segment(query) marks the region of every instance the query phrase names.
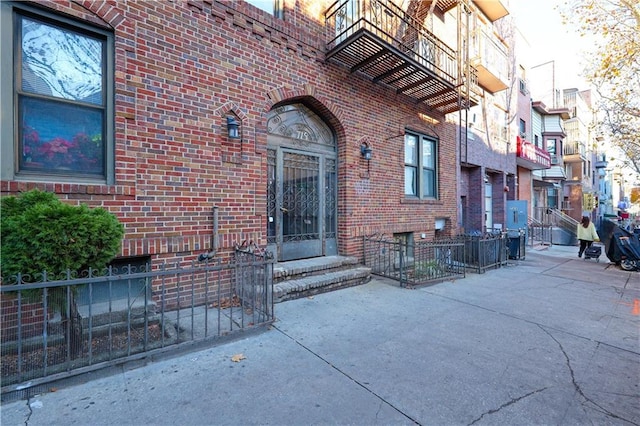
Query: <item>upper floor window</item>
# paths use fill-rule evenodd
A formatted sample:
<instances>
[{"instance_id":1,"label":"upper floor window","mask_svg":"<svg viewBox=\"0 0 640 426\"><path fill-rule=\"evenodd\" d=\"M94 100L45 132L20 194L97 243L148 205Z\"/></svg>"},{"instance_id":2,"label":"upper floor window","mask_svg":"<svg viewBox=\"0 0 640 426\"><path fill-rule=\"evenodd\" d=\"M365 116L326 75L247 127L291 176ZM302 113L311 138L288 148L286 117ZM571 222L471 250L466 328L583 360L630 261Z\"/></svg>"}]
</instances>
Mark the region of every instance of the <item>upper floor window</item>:
<instances>
[{"instance_id":1,"label":"upper floor window","mask_svg":"<svg viewBox=\"0 0 640 426\"><path fill-rule=\"evenodd\" d=\"M546 146L542 148L544 148L550 155L551 159L551 164L557 164L559 163L559 159L557 155L557 152L556 139L547 139L546 142Z\"/></svg>"},{"instance_id":2,"label":"upper floor window","mask_svg":"<svg viewBox=\"0 0 640 426\"><path fill-rule=\"evenodd\" d=\"M423 135L407 132L405 135L405 195L421 198L437 198L437 144L435 139Z\"/></svg>"},{"instance_id":3,"label":"upper floor window","mask_svg":"<svg viewBox=\"0 0 640 426\"><path fill-rule=\"evenodd\" d=\"M256 7L269 13L280 19L284 19L284 0L244 0Z\"/></svg>"},{"instance_id":4,"label":"upper floor window","mask_svg":"<svg viewBox=\"0 0 640 426\"><path fill-rule=\"evenodd\" d=\"M526 128L526 124L525 120L521 119L519 121L519 133L521 137L525 138L527 129Z\"/></svg>"},{"instance_id":5,"label":"upper floor window","mask_svg":"<svg viewBox=\"0 0 640 426\"><path fill-rule=\"evenodd\" d=\"M528 94L527 84L526 83L523 79L519 79L519 91L524 94Z\"/></svg>"},{"instance_id":6,"label":"upper floor window","mask_svg":"<svg viewBox=\"0 0 640 426\"><path fill-rule=\"evenodd\" d=\"M547 139L546 144L546 151L551 154L556 154L556 139Z\"/></svg>"},{"instance_id":7,"label":"upper floor window","mask_svg":"<svg viewBox=\"0 0 640 426\"><path fill-rule=\"evenodd\" d=\"M13 143L11 148L3 147L3 154L12 149L14 161L11 168L15 176L47 177L62 180L110 181L109 176L113 171L113 102L110 98L113 86L109 78L113 73L111 34L91 28L79 23L23 7L14 7L11 14L6 6L2 8L2 22L12 22L13 28L11 40L14 60L12 70L14 96L3 97L2 106L12 112ZM8 21L7 15L12 15L13 19Z\"/></svg>"}]
</instances>

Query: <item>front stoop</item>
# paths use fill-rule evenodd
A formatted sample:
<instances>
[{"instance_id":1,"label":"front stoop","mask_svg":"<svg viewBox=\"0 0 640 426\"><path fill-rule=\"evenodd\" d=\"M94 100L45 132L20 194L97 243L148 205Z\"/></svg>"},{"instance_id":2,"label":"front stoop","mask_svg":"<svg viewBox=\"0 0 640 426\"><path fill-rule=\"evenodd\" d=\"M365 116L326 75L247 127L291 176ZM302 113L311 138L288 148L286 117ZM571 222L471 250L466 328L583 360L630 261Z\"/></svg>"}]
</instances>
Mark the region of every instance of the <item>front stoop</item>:
<instances>
[{"instance_id":1,"label":"front stoop","mask_svg":"<svg viewBox=\"0 0 640 426\"><path fill-rule=\"evenodd\" d=\"M360 265L355 258L342 256L326 256L322 257L277 263L274 267L274 302L280 302L313 295L338 289L367 283L371 278L371 269Z\"/></svg>"}]
</instances>

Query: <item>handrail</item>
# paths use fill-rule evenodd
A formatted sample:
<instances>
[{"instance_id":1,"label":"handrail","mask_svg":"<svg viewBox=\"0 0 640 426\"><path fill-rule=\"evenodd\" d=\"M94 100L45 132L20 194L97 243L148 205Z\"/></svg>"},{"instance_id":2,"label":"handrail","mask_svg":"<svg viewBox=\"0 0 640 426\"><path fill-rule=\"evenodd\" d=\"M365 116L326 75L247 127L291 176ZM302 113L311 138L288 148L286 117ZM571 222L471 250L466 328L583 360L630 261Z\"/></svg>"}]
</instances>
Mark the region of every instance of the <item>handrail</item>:
<instances>
[{"instance_id":1,"label":"handrail","mask_svg":"<svg viewBox=\"0 0 640 426\"><path fill-rule=\"evenodd\" d=\"M577 235L577 227L579 222L573 218L559 210L551 208L547 209L547 213L552 220L551 221L554 225L559 227L568 233L572 235Z\"/></svg>"},{"instance_id":2,"label":"handrail","mask_svg":"<svg viewBox=\"0 0 640 426\"><path fill-rule=\"evenodd\" d=\"M528 225L534 225L539 226L543 225L542 221L539 220L529 215L527 219Z\"/></svg>"}]
</instances>

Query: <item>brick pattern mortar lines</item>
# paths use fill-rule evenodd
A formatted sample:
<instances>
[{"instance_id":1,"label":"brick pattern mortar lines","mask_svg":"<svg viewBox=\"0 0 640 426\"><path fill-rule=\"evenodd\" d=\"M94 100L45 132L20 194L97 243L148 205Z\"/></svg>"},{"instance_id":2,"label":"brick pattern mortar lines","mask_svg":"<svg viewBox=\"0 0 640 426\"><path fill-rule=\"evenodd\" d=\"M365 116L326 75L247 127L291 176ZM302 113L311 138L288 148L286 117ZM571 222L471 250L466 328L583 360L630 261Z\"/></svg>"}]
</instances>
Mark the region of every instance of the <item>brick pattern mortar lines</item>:
<instances>
[{"instance_id":1,"label":"brick pattern mortar lines","mask_svg":"<svg viewBox=\"0 0 640 426\"><path fill-rule=\"evenodd\" d=\"M362 235L401 232L434 235L435 218L449 218L447 230L457 232L457 176L455 123L444 121L435 126L418 117L426 112L385 88L365 80L332 63L324 63L324 19L319 10L314 18L292 9L284 22L243 3L234 8L227 2L190 0L157 2L127 1L106 3L89 1L40 1L39 5L91 23L113 28L115 39L115 185L66 184L16 181L2 181L3 196L36 187L55 192L67 202L105 207L117 215L127 230L121 255L168 257L181 253L188 260L211 248L213 205L219 208L220 251L230 253L237 242L250 241L266 246L266 114L272 107L291 102L303 102L314 109L335 131L338 149L338 253L362 257ZM408 201L404 195L404 128L439 136L438 200ZM243 142L231 141L225 136L225 107L242 117ZM369 165L360 155L358 141L367 137L374 151Z\"/></svg>"}]
</instances>

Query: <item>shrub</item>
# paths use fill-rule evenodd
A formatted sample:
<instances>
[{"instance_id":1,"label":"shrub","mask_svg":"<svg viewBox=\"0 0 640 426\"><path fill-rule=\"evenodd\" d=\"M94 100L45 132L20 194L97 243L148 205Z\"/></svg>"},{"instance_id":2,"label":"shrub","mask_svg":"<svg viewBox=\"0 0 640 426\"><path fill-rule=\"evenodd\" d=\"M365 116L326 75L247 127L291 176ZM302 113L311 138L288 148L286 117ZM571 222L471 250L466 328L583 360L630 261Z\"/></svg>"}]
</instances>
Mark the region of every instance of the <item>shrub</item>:
<instances>
[{"instance_id":1,"label":"shrub","mask_svg":"<svg viewBox=\"0 0 640 426\"><path fill-rule=\"evenodd\" d=\"M90 268L101 270L118 253L124 229L115 216L103 208L90 209L86 205L72 206L61 202L53 194L33 189L18 196L9 196L2 198L0 205L0 222L2 243L0 251L3 282L13 282L9 278L20 273L32 278L47 270L49 280L63 279L69 270L77 276ZM49 289L48 296L49 305L60 312L64 328L65 340L73 358L78 357L82 350L82 324L75 298L75 287L69 293L63 286ZM32 290L23 295L31 299L42 299L43 294L42 290Z\"/></svg>"},{"instance_id":2,"label":"shrub","mask_svg":"<svg viewBox=\"0 0 640 426\"><path fill-rule=\"evenodd\" d=\"M53 194L37 190L33 190L16 196L2 197L0 210L2 247L1 252L2 276L7 277L18 273L29 274L36 274L45 270L52 274L59 274L69 270L77 272L90 268L103 268L118 253L124 229L113 214L102 208L89 209L86 205L72 206L61 202Z\"/></svg>"}]
</instances>

